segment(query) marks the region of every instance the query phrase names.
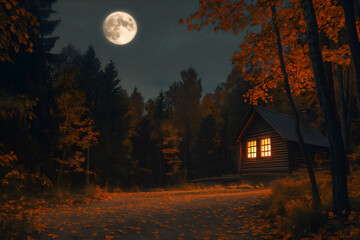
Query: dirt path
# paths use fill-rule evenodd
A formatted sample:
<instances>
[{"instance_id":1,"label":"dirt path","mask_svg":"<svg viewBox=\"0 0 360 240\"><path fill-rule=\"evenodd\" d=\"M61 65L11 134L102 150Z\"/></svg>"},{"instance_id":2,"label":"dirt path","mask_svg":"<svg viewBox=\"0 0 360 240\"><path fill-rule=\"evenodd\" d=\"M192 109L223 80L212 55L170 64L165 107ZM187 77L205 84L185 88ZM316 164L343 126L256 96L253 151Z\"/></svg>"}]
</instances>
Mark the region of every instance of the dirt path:
<instances>
[{"instance_id":1,"label":"dirt path","mask_svg":"<svg viewBox=\"0 0 360 240\"><path fill-rule=\"evenodd\" d=\"M266 189L257 190L222 189L224 190L208 190L184 191L128 193L112 194L110 200L94 202L75 206L60 206L42 213L36 220L46 224L46 230L34 238L39 239L122 239L127 240L160 239L168 240L179 239L257 239L268 231L270 226L266 225L259 216L262 212L251 206L270 190Z\"/></svg>"}]
</instances>

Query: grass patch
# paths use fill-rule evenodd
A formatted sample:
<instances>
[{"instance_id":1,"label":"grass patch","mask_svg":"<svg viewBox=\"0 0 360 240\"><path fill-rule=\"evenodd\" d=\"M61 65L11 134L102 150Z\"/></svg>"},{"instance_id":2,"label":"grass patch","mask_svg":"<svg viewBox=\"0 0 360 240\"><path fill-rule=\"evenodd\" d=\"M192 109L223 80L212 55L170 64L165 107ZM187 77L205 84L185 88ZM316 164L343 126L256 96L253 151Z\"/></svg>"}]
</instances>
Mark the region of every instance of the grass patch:
<instances>
[{"instance_id":1,"label":"grass patch","mask_svg":"<svg viewBox=\"0 0 360 240\"><path fill-rule=\"evenodd\" d=\"M321 199L321 208L314 210L312 206L311 189L306 170L302 170L294 173L285 178L275 180L271 186L272 192L264 199L263 204L267 210L266 216L277 230L277 234L287 239L358 239L360 236L359 228L360 228L360 169L354 169L348 179L349 196L351 207L351 213L347 222L334 217L331 210L332 204L332 185L330 175L328 171L316 171L316 177Z\"/></svg>"}]
</instances>

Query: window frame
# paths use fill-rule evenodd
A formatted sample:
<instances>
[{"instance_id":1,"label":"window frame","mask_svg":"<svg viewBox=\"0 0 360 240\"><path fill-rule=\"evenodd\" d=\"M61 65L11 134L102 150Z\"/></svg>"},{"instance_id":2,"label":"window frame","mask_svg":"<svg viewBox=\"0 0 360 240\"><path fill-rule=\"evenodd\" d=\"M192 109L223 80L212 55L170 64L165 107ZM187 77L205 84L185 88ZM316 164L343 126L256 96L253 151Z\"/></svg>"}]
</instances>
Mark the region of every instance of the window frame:
<instances>
[{"instance_id":1,"label":"window frame","mask_svg":"<svg viewBox=\"0 0 360 240\"><path fill-rule=\"evenodd\" d=\"M258 148L257 139L250 139L252 140L248 139L250 140L246 140L246 157L249 159L255 159L259 156L257 155L258 153ZM251 148L249 148L249 143L251 142L255 142L255 146L251 146ZM249 157L249 154L253 154L256 156L253 156ZM251 149L256 151L254 151L250 152L249 150Z\"/></svg>"},{"instance_id":2,"label":"window frame","mask_svg":"<svg viewBox=\"0 0 360 240\"><path fill-rule=\"evenodd\" d=\"M273 154L272 141L271 136L264 136L266 137L262 137L259 139L260 157L263 158L269 158L273 156ZM262 148L262 140L265 140L268 139L270 140L270 143L268 144L264 144L264 148L266 146L270 146L270 148L271 149L262 151L261 146ZM263 155L265 156L261 155L264 153L265 154L266 152L270 152L270 155L269 156Z\"/></svg>"}]
</instances>

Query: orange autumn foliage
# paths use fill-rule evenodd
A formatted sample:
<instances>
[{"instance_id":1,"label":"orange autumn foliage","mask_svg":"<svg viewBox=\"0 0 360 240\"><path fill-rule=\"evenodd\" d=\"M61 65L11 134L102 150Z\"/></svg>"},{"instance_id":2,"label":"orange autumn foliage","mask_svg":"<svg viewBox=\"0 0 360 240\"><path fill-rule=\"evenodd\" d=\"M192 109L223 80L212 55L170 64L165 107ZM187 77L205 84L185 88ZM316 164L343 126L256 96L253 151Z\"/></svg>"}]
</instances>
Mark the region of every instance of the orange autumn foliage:
<instances>
[{"instance_id":1,"label":"orange autumn foliage","mask_svg":"<svg viewBox=\"0 0 360 240\"><path fill-rule=\"evenodd\" d=\"M159 145L162 157L163 157L166 163L169 167L170 168L169 172L166 173L167 176L172 176L179 175L180 168L182 162L179 155L180 154L179 145L182 139L182 138L178 136L178 132L170 121L164 120L161 125L161 130L162 140Z\"/></svg>"},{"instance_id":2,"label":"orange autumn foliage","mask_svg":"<svg viewBox=\"0 0 360 240\"><path fill-rule=\"evenodd\" d=\"M306 43L306 26L300 0L283 1L279 0L267 1L247 1L239 0L234 2L227 0L201 0L198 11L190 16L191 21L187 21L190 30L195 29L199 30L210 23L215 24L215 30L231 31L235 34L246 30L245 40L240 46L240 50L235 52L232 58L233 63L237 66L245 80L249 81L253 87L243 96L252 104L257 104L260 99L265 102L272 101L270 90L283 85L283 78L277 51L276 38L272 24L270 6L274 4L277 8L277 25L279 29L284 51L285 64L289 75L289 80L292 92L297 95L303 92L314 91L315 85L308 47ZM342 8L338 1L324 0L313 0L320 32L326 37L332 46L323 45L323 60L345 66L349 66L351 53L347 44L340 44L341 37L340 32L344 29L345 22ZM360 33L360 23L356 24ZM179 23L185 22L180 18Z\"/></svg>"},{"instance_id":3,"label":"orange autumn foliage","mask_svg":"<svg viewBox=\"0 0 360 240\"><path fill-rule=\"evenodd\" d=\"M316 209L312 209L311 204L311 194L309 190L310 184L307 175L303 170L299 170L286 177L285 179L278 179L271 183L271 193L264 199L263 204L267 210L268 221L271 221L277 229L279 235L288 236L289 238L300 239L356 239L360 231L357 220L360 214L359 203L359 195L360 176L359 171L354 164L351 168L351 173L348 177L349 194L352 204L352 211L347 222L343 222L343 220L336 217L331 210L332 195L330 194L332 186L331 181L331 176L328 170L319 170L315 173L318 181L322 202L322 208Z\"/></svg>"},{"instance_id":4,"label":"orange autumn foliage","mask_svg":"<svg viewBox=\"0 0 360 240\"><path fill-rule=\"evenodd\" d=\"M60 137L59 141L58 148L62 153L62 157L55 158L61 164L60 173L61 175L62 166L65 166L69 169L64 171L65 173L69 170L80 172L84 170L82 165L85 161L85 155L84 153L87 148L97 143L97 136L100 134L94 130L95 126L94 120L84 117L88 110L85 106L85 94L77 89L76 89L74 81L71 74L64 69L63 74L58 77L58 80L63 89L62 93L56 100L57 105L59 112L59 117L63 119L59 126Z\"/></svg>"},{"instance_id":5,"label":"orange autumn foliage","mask_svg":"<svg viewBox=\"0 0 360 240\"><path fill-rule=\"evenodd\" d=\"M18 2L14 0L0 0L0 43L0 61L6 61L13 62L10 56L11 51L19 52L21 46L26 47L26 52L33 52L33 44L30 40L31 31L37 31L31 28L39 25L35 16L30 13L20 6Z\"/></svg>"}]
</instances>

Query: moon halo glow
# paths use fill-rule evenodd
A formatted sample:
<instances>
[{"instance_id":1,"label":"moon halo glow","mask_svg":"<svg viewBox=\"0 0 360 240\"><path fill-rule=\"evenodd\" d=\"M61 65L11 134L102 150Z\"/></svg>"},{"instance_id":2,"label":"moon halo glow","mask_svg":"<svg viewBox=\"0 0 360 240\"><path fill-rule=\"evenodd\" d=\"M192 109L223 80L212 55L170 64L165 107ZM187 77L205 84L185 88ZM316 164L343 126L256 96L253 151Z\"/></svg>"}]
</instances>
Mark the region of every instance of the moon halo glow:
<instances>
[{"instance_id":1,"label":"moon halo glow","mask_svg":"<svg viewBox=\"0 0 360 240\"><path fill-rule=\"evenodd\" d=\"M124 45L132 41L135 36L137 32L137 26L136 22L132 16L127 13L118 11L119 12L114 12L107 16L103 23L103 30L104 34L108 41L109 41L114 44L119 45Z\"/></svg>"}]
</instances>

